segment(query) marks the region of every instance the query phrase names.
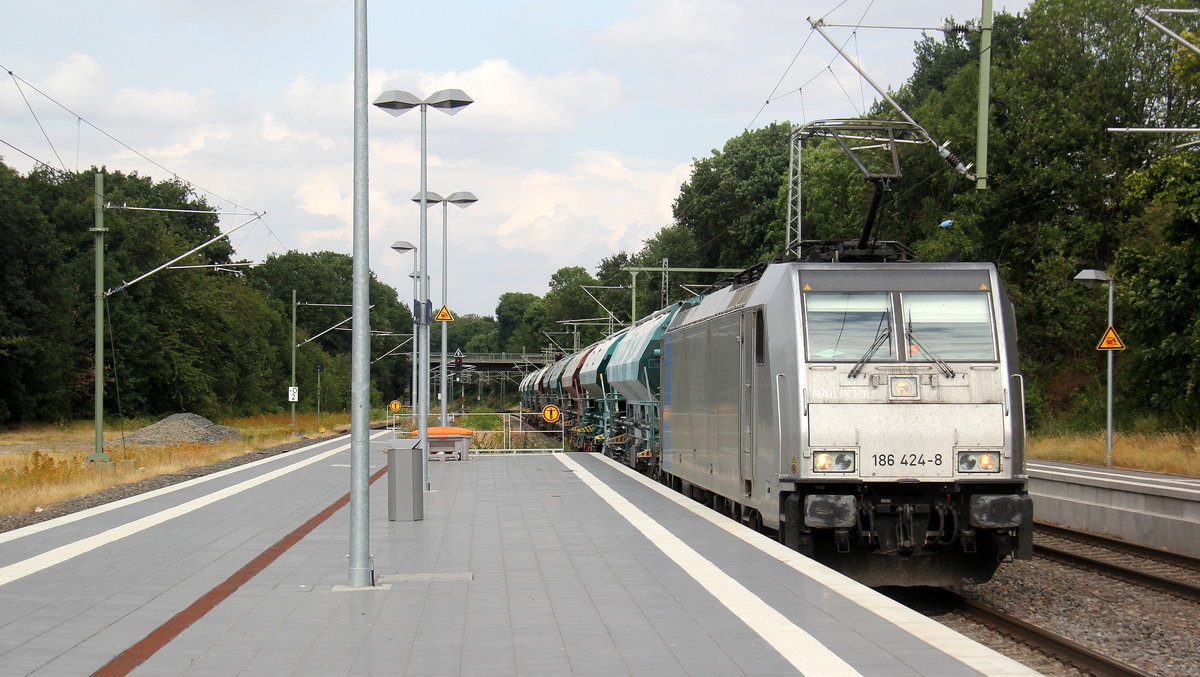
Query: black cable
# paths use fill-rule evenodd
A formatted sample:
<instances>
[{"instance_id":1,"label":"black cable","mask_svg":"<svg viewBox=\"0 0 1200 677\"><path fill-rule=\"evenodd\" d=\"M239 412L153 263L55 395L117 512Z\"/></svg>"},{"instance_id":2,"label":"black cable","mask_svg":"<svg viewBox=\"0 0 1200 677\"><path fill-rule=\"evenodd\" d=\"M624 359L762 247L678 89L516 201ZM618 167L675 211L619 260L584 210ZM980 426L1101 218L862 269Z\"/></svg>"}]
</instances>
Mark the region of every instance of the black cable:
<instances>
[{"instance_id":1,"label":"black cable","mask_svg":"<svg viewBox=\"0 0 1200 677\"><path fill-rule=\"evenodd\" d=\"M5 69L13 80L14 84L43 135L58 160L64 171L66 171L66 167L53 144L29 101L20 85L20 79L10 70Z\"/></svg>"},{"instance_id":2,"label":"black cable","mask_svg":"<svg viewBox=\"0 0 1200 677\"><path fill-rule=\"evenodd\" d=\"M112 362L115 397L117 405L118 425L121 435L121 451L127 454L127 446L124 424L123 408L121 403L118 370L117 357L115 346L115 331L112 321L111 309L109 303L109 299L106 295L104 299L106 319L109 325L110 357ZM103 370L101 369L100 376L103 380ZM101 392L103 392L103 383L101 383Z\"/></svg>"}]
</instances>

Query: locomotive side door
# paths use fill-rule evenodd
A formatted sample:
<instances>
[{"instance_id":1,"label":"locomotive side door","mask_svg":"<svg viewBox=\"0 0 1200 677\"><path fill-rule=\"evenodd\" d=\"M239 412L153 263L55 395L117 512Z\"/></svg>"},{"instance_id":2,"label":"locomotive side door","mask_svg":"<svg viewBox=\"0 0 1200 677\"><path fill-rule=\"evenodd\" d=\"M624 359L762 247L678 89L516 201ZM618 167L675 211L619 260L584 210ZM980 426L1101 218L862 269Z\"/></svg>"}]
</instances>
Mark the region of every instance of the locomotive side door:
<instances>
[{"instance_id":1,"label":"locomotive side door","mask_svg":"<svg viewBox=\"0 0 1200 677\"><path fill-rule=\"evenodd\" d=\"M754 473L754 442L753 438L754 420L754 373L756 346L761 339L762 320L761 309L742 311L741 318L741 355L739 361L740 385L739 426L739 471L743 496L751 495Z\"/></svg>"}]
</instances>

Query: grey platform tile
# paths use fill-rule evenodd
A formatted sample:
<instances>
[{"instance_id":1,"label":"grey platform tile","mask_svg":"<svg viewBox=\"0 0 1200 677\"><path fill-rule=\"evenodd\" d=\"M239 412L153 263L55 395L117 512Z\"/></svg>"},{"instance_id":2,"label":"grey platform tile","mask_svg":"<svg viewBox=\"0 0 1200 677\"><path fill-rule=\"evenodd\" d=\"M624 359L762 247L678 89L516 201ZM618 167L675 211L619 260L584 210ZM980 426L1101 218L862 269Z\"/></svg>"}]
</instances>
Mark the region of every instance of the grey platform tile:
<instances>
[{"instance_id":1,"label":"grey platform tile","mask_svg":"<svg viewBox=\"0 0 1200 677\"><path fill-rule=\"evenodd\" d=\"M207 658L241 645L230 627L260 635L253 653L225 675L262 664L300 674L374 674L370 668L388 666L386 674L466 674L479 665L493 674L579 674L598 665L609 674L740 674L791 674L793 669L779 658L764 660L762 644L744 641L756 637L689 579L644 544L645 540L621 520L606 520L599 526L580 519L580 502L594 511L605 510L588 497L590 492L571 475L537 470L535 459L487 460L476 465L440 468L434 485L445 489L428 497L426 522L414 524L371 522L377 572L385 562L391 571L439 573L471 570L477 577L457 590L439 589L446 583L398 586L385 593L287 594L281 583L309 570L321 581L344 583L345 524L341 512L197 625L163 652L199 649ZM148 666L144 674L183 673L178 657ZM293 659L306 640L312 644L299 664ZM213 665L204 659L190 664L199 674ZM728 654L717 645L746 644ZM736 557L721 556L734 567L743 566ZM714 613L723 620L694 621ZM491 505L489 514L471 513ZM226 629L217 635L210 622Z\"/></svg>"},{"instance_id":2,"label":"grey platform tile","mask_svg":"<svg viewBox=\"0 0 1200 677\"><path fill-rule=\"evenodd\" d=\"M36 670L44 666L46 660L35 657L4 657L4 660L0 661L0 676L7 677L25 676L33 674Z\"/></svg>"},{"instance_id":3,"label":"grey platform tile","mask_svg":"<svg viewBox=\"0 0 1200 677\"><path fill-rule=\"evenodd\" d=\"M461 667L459 673L460 677L498 677L504 675L518 675L516 663L500 662L490 664L470 664L464 663Z\"/></svg>"}]
</instances>

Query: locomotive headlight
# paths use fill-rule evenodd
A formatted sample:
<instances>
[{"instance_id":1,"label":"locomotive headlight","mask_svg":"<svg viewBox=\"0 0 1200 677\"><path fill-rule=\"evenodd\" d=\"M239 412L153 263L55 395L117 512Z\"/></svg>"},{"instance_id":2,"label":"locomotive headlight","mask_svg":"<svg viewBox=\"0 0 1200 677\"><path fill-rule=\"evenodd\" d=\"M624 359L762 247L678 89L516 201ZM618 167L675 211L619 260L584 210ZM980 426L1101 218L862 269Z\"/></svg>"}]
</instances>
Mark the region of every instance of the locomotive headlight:
<instances>
[{"instance_id":1,"label":"locomotive headlight","mask_svg":"<svg viewBox=\"0 0 1200 677\"><path fill-rule=\"evenodd\" d=\"M855 453L851 451L828 451L814 453L814 463L813 467L815 472L852 472L855 468Z\"/></svg>"},{"instance_id":2,"label":"locomotive headlight","mask_svg":"<svg viewBox=\"0 0 1200 677\"><path fill-rule=\"evenodd\" d=\"M968 451L958 453L958 470L961 472L998 472L1000 469L1000 460L998 452Z\"/></svg>"},{"instance_id":3,"label":"locomotive headlight","mask_svg":"<svg viewBox=\"0 0 1200 677\"><path fill-rule=\"evenodd\" d=\"M890 397L894 399L919 399L919 393L918 378L913 376L904 376L900 377L894 376L889 379L889 389Z\"/></svg>"}]
</instances>

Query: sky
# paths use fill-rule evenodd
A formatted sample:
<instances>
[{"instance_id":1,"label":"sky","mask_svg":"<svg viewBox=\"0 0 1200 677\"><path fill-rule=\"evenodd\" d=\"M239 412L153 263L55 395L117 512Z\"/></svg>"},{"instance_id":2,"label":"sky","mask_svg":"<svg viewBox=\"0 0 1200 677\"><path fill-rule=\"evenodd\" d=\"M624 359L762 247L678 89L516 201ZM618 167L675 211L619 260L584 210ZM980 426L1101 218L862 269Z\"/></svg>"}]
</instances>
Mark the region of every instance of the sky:
<instances>
[{"instance_id":1,"label":"sky","mask_svg":"<svg viewBox=\"0 0 1200 677\"><path fill-rule=\"evenodd\" d=\"M695 159L706 157L743 131L779 121L804 122L861 115L877 97L806 20L824 18L831 36L881 85L896 89L910 76L918 30L840 27L833 24L927 28L978 17L981 2L954 0L613 0L597 2L475 0L426 3L376 0L368 3L368 98L395 88L424 97L447 87L464 90L475 102L452 117L430 109L427 118L428 190L442 195L470 190L479 202L446 210L449 280L445 298L452 314L492 315L502 292L547 293L552 273L568 265L594 271L602 259L619 251L634 252L671 220L671 206ZM41 163L72 171L101 166L164 181L175 177L191 183L208 204L225 211L265 213L230 236L239 257L258 262L273 253L352 250L354 17L353 0L44 0L1 0L0 158L22 173ZM395 117L371 106L368 115L370 264L379 279L411 297L414 257L389 248L397 239L419 243L419 221L420 116L416 111ZM429 271L435 308L442 303L443 209L439 204L429 210ZM1028 0L995 1L995 11L1023 12ZM249 219L231 214L220 220L226 233Z\"/></svg>"}]
</instances>

